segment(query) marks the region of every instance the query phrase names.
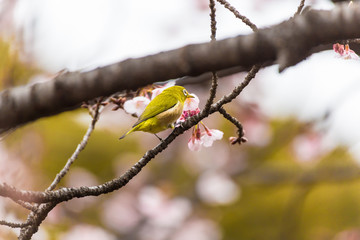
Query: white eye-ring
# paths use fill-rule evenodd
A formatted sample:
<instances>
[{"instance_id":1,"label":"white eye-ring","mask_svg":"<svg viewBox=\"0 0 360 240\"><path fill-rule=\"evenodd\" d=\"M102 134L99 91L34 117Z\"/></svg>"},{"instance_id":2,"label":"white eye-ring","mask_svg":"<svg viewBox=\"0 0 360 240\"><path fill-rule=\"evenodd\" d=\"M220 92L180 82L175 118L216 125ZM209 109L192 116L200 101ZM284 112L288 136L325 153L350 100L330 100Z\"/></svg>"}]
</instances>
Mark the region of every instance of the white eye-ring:
<instances>
[{"instance_id":1,"label":"white eye-ring","mask_svg":"<svg viewBox=\"0 0 360 240\"><path fill-rule=\"evenodd\" d=\"M184 89L183 88L183 92L186 97L188 94L186 90Z\"/></svg>"}]
</instances>

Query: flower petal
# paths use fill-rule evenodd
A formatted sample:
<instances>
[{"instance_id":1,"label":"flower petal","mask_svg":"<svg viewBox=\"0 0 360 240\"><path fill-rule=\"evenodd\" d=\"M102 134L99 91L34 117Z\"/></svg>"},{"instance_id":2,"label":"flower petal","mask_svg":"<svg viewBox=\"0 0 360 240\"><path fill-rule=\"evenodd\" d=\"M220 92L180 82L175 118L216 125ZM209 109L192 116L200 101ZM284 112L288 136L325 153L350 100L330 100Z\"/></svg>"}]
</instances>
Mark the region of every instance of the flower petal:
<instances>
[{"instance_id":1,"label":"flower petal","mask_svg":"<svg viewBox=\"0 0 360 240\"><path fill-rule=\"evenodd\" d=\"M215 140L218 140L222 139L223 136L223 132L219 130L215 129L210 129L209 132L202 135L201 140L203 141L203 145L206 147L208 147L212 146L212 145Z\"/></svg>"},{"instance_id":2,"label":"flower petal","mask_svg":"<svg viewBox=\"0 0 360 240\"><path fill-rule=\"evenodd\" d=\"M193 137L191 137L188 142L188 148L192 151L200 151L201 147L203 143L201 139L197 139Z\"/></svg>"},{"instance_id":3,"label":"flower petal","mask_svg":"<svg viewBox=\"0 0 360 240\"><path fill-rule=\"evenodd\" d=\"M195 94L191 93L192 96L194 96L194 98L187 98L184 103L184 106L183 111L188 111L188 110L192 111L196 111L198 109L199 105L199 101L200 101L198 97Z\"/></svg>"},{"instance_id":4,"label":"flower petal","mask_svg":"<svg viewBox=\"0 0 360 240\"><path fill-rule=\"evenodd\" d=\"M142 96L139 96L125 102L124 105L124 109L127 113L131 114L135 114L138 116L142 115L141 114L149 103L150 101L151 100L147 98Z\"/></svg>"},{"instance_id":5,"label":"flower petal","mask_svg":"<svg viewBox=\"0 0 360 240\"><path fill-rule=\"evenodd\" d=\"M351 50L348 44L344 45L337 43L333 45L333 49L337 54L338 52L338 57L345 59L350 59L359 60L360 58L353 50Z\"/></svg>"}]
</instances>

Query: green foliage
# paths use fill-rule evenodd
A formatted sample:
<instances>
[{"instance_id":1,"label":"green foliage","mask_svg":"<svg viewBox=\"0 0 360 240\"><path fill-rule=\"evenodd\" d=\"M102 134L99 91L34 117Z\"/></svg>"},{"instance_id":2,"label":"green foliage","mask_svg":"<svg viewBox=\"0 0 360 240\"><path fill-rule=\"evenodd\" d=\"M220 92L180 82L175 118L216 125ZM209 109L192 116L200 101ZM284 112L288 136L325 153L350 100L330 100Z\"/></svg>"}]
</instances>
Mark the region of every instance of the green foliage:
<instances>
[{"instance_id":1,"label":"green foliage","mask_svg":"<svg viewBox=\"0 0 360 240\"><path fill-rule=\"evenodd\" d=\"M34 74L41 72L29 63L22 61L20 55L19 51L17 50L18 46L13 42L6 41L0 38L0 89L2 89L22 84L26 83Z\"/></svg>"}]
</instances>

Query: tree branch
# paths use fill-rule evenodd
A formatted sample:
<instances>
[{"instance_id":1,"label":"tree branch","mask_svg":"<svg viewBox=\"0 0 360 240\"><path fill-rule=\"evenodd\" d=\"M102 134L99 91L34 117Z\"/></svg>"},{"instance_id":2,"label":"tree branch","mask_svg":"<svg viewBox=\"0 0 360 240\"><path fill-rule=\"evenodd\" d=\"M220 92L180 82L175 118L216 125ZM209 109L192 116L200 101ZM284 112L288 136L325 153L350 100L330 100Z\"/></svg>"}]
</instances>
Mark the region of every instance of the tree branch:
<instances>
[{"instance_id":1,"label":"tree branch","mask_svg":"<svg viewBox=\"0 0 360 240\"><path fill-rule=\"evenodd\" d=\"M305 0L301 0L296 12L295 11L294 17L295 17L300 14L305 4Z\"/></svg>"},{"instance_id":2,"label":"tree branch","mask_svg":"<svg viewBox=\"0 0 360 240\"><path fill-rule=\"evenodd\" d=\"M0 133L42 117L56 114L80 106L81 102L101 96L107 96L119 91L134 89L156 82L187 76L195 76L203 73L225 69L237 66L241 66L246 68L258 63L277 61L281 71L301 61L309 55L312 48L324 44L340 40L360 37L360 9L359 4L353 4L351 8L345 4L337 7L331 11L312 11L266 29L262 29L255 33L207 43L189 45L181 48L140 58L128 59L124 61L87 72L79 72L65 73L50 81L38 83L6 90L0 93Z\"/></svg>"},{"instance_id":3,"label":"tree branch","mask_svg":"<svg viewBox=\"0 0 360 240\"><path fill-rule=\"evenodd\" d=\"M3 220L0 220L0 225L9 226L7 227L16 228L22 228L28 226L28 223L16 223Z\"/></svg>"},{"instance_id":4,"label":"tree branch","mask_svg":"<svg viewBox=\"0 0 360 240\"><path fill-rule=\"evenodd\" d=\"M38 210L35 212L31 212L28 217L26 222L30 224L21 228L20 234L18 238L20 240L30 240L34 233L36 233L39 227L42 222L46 218L48 214L48 213L59 203L55 201L48 203L39 205Z\"/></svg>"},{"instance_id":5,"label":"tree branch","mask_svg":"<svg viewBox=\"0 0 360 240\"><path fill-rule=\"evenodd\" d=\"M213 71L212 74L211 82L212 82L210 90L210 94L206 103L204 107L204 112L208 112L210 108L211 104L213 104L216 94L218 83L218 77L216 71ZM216 41L216 29L217 31L216 23L217 25L216 19L216 15L215 0L210 0L209 6L210 10L210 14L211 22L210 20L211 26L211 40L212 42Z\"/></svg>"},{"instance_id":6,"label":"tree branch","mask_svg":"<svg viewBox=\"0 0 360 240\"><path fill-rule=\"evenodd\" d=\"M232 6L225 0L216 0L220 3L227 9L234 14L236 18L240 19L244 23L247 25L255 32L258 30L257 26L249 20L246 16L242 15Z\"/></svg>"}]
</instances>

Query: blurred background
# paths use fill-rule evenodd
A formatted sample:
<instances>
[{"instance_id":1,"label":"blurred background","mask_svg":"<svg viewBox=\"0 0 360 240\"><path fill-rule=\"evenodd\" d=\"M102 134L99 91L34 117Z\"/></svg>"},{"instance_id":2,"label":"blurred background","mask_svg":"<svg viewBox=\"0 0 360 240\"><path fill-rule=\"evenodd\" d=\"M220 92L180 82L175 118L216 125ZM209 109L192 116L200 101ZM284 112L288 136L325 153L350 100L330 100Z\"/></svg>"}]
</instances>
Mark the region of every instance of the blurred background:
<instances>
[{"instance_id":1,"label":"blurred background","mask_svg":"<svg viewBox=\"0 0 360 240\"><path fill-rule=\"evenodd\" d=\"M236 128L216 113L203 121L207 126L224 131L224 137L211 147L195 152L188 150L187 143L191 135L190 131L181 136L164 152L151 161L126 187L107 195L74 200L58 205L48 216L33 239L41 240L48 239L73 240L79 238L113 240L117 239L176 240L188 239L207 240L234 239L320 239L353 240L360 239L360 127L360 71L358 60L343 60L330 48L279 74L276 65L261 70L253 81L235 101L225 106L226 110L242 122L248 142L242 145L231 145L227 139L236 134ZM84 71L128 58L141 56L186 45L210 40L208 0L157 0L153 1L83 0L1 0L0 5L0 90L37 81L49 81L61 70ZM80 109L36 121L1 137L0 145L0 181L25 189L42 191L49 185L71 155L82 138L91 119L86 109ZM121 141L117 140L136 120L122 110L112 111L110 106L105 109L87 146L60 185L69 187L100 184L119 176L140 159L147 150L155 146L158 140L150 134L138 132ZM261 28L289 19L297 9L300 0L231 0L231 4ZM251 33L250 29L217 3L217 39ZM7 199L0 199L0 219L15 221L25 220L27 213ZM245 72L220 79L217 99L229 92L245 78ZM210 82L184 86L199 97L201 107L206 100ZM305 1L312 9L330 9L334 7L333 2L326 0ZM0 239L15 239L18 231L0 226ZM171 131L165 131L158 135L166 137Z\"/></svg>"}]
</instances>

